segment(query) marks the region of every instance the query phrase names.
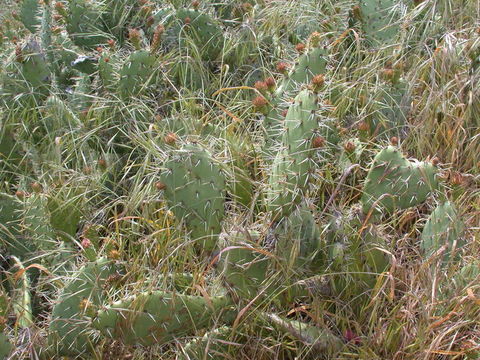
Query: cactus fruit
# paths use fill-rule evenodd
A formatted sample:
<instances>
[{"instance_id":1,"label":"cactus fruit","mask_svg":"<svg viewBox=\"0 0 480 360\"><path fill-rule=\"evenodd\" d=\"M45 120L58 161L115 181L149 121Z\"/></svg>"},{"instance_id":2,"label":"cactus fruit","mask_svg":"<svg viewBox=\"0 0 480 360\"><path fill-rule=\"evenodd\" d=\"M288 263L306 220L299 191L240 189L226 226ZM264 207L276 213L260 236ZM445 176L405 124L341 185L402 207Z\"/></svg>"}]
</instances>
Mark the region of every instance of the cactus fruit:
<instances>
[{"instance_id":1,"label":"cactus fruit","mask_svg":"<svg viewBox=\"0 0 480 360\"><path fill-rule=\"evenodd\" d=\"M358 16L360 21L362 30L367 41L373 46L380 46L388 43L395 39L400 31L400 24L399 22L404 5L402 1L392 0L358 0L359 12L354 12L354 16Z\"/></svg>"},{"instance_id":2,"label":"cactus fruit","mask_svg":"<svg viewBox=\"0 0 480 360\"><path fill-rule=\"evenodd\" d=\"M446 261L449 260L453 260L454 251L460 249L464 244L464 240L462 237L464 229L464 225L456 209L452 203L448 201L437 206L428 219L422 232L421 237L421 248L427 258L436 253L442 246L447 246L446 252L442 254L442 258Z\"/></svg>"},{"instance_id":3,"label":"cactus fruit","mask_svg":"<svg viewBox=\"0 0 480 360\"><path fill-rule=\"evenodd\" d=\"M138 50L130 54L120 71L120 77L118 85L120 95L124 100L132 96L140 96L142 93L150 83L155 73L155 68L156 60L154 56L150 54L150 52L143 50Z\"/></svg>"},{"instance_id":4,"label":"cactus fruit","mask_svg":"<svg viewBox=\"0 0 480 360\"><path fill-rule=\"evenodd\" d=\"M433 164L426 162L420 162L416 160L410 161L405 158L397 148L389 146L378 153L375 157L368 173L364 187L361 201L364 213L371 211L377 213L383 210L389 213L391 213L397 209L405 209L420 204L426 200L430 193L438 188L438 181L436 177L437 169Z\"/></svg>"},{"instance_id":5,"label":"cactus fruit","mask_svg":"<svg viewBox=\"0 0 480 360\"><path fill-rule=\"evenodd\" d=\"M94 262L85 264L78 272L73 274L73 278L62 290L57 301L53 308L50 326L49 342L59 355L71 356L75 356L83 354L89 351L94 343L93 339L88 332L89 328L89 320L84 318L87 315L96 307L104 303L104 287L108 277L117 273L116 265L109 260L102 258Z\"/></svg>"},{"instance_id":6,"label":"cactus fruit","mask_svg":"<svg viewBox=\"0 0 480 360\"><path fill-rule=\"evenodd\" d=\"M40 7L39 0L22 0L20 10L20 18L25 27L32 33L36 33L40 24Z\"/></svg>"},{"instance_id":7,"label":"cactus fruit","mask_svg":"<svg viewBox=\"0 0 480 360\"><path fill-rule=\"evenodd\" d=\"M260 237L259 233L253 232L246 234L239 232L229 234L228 246L221 254L222 271L225 281L228 286L232 291L234 295L244 299L252 299L259 293L263 283L268 275L268 268L271 261L265 254L256 247L248 243L251 241L255 243Z\"/></svg>"},{"instance_id":8,"label":"cactus fruit","mask_svg":"<svg viewBox=\"0 0 480 360\"><path fill-rule=\"evenodd\" d=\"M223 296L212 296L208 298L161 291L152 291L147 293L142 293L117 302L100 310L93 321L93 326L107 337L119 340L126 344L137 344L148 346L155 344L161 344L180 337L194 334L196 330L213 325L217 317L221 323L227 323L233 321L235 315L229 311L231 304L230 298Z\"/></svg>"},{"instance_id":9,"label":"cactus fruit","mask_svg":"<svg viewBox=\"0 0 480 360\"><path fill-rule=\"evenodd\" d=\"M174 152L169 160L164 163L165 168L160 179L165 186L164 194L173 212L179 221L183 221L190 232L192 239L199 241L204 250L209 251L214 249L222 228L221 224L225 214L224 206L225 200L225 178L220 168L208 152L197 145L186 145L181 149Z\"/></svg>"}]
</instances>

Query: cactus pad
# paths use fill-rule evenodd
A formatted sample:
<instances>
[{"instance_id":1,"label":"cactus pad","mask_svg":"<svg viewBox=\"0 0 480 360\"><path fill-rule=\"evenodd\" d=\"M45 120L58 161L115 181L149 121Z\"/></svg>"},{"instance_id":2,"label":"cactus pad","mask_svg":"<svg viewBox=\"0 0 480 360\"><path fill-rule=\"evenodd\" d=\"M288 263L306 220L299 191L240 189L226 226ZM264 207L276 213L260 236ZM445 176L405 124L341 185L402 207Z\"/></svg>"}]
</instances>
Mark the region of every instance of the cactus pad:
<instances>
[{"instance_id":1,"label":"cactus pad","mask_svg":"<svg viewBox=\"0 0 480 360\"><path fill-rule=\"evenodd\" d=\"M224 175L209 153L197 145L187 145L183 148L174 152L173 156L164 164L166 169L161 175L161 180L165 185L165 196L175 215L179 221L183 221L190 232L192 239L198 240L202 243L205 250L209 251L214 248L222 228L221 223L225 215L224 208L226 183Z\"/></svg>"},{"instance_id":2,"label":"cactus pad","mask_svg":"<svg viewBox=\"0 0 480 360\"><path fill-rule=\"evenodd\" d=\"M397 148L390 146L377 154L370 168L364 187L364 193L361 199L364 213L368 213L374 205L373 212L380 212L384 210L391 213L397 209L405 209L420 204L426 200L430 193L438 188L438 182L436 178L437 169L431 163L407 160Z\"/></svg>"},{"instance_id":3,"label":"cactus pad","mask_svg":"<svg viewBox=\"0 0 480 360\"><path fill-rule=\"evenodd\" d=\"M93 322L94 327L101 331L105 336L120 340L126 344L140 344L146 346L165 343L179 337L194 334L197 329L207 327L215 322L216 316L222 316L221 321L231 320L231 316L227 316L221 312L230 306L230 298L221 296L206 298L199 296L192 296L161 291L152 291L154 292L143 293L115 303L101 310Z\"/></svg>"},{"instance_id":4,"label":"cactus pad","mask_svg":"<svg viewBox=\"0 0 480 360\"><path fill-rule=\"evenodd\" d=\"M459 216L454 206L451 202L446 202L437 206L430 216L426 223L421 236L421 247L427 257L432 255L443 246L446 245L447 249L446 254L450 254L454 248L458 249L465 244L462 235L464 229L464 225ZM452 257L449 255L445 255L446 260Z\"/></svg>"},{"instance_id":5,"label":"cactus pad","mask_svg":"<svg viewBox=\"0 0 480 360\"><path fill-rule=\"evenodd\" d=\"M64 355L73 356L82 354L89 351L92 343L92 339L87 332L89 328L88 324L88 320L84 319L85 313L88 309L82 308L82 305L99 306L104 302L103 288L108 277L116 273L115 265L106 259L100 259L95 262L87 264L78 271L62 291L53 309L50 327L49 343L55 348L59 355Z\"/></svg>"}]
</instances>

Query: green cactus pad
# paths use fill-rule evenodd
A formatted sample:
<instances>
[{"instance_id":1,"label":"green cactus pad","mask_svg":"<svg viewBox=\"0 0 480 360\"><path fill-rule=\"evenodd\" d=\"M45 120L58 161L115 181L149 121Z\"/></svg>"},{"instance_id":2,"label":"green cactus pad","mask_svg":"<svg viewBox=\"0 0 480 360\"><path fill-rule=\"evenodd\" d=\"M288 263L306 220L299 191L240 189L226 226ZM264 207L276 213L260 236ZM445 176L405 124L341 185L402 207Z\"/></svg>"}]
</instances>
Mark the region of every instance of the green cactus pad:
<instances>
[{"instance_id":1,"label":"green cactus pad","mask_svg":"<svg viewBox=\"0 0 480 360\"><path fill-rule=\"evenodd\" d=\"M291 71L280 81L271 101L271 105L263 121L263 127L265 135L265 141L264 150L268 156L277 153L276 149L282 137L283 125L284 120L282 116L282 102L285 98L289 98L298 87L310 83L314 76L325 73L328 61L327 57L328 53L325 49L319 48L314 48L305 54L301 55Z\"/></svg>"},{"instance_id":2,"label":"green cactus pad","mask_svg":"<svg viewBox=\"0 0 480 360\"><path fill-rule=\"evenodd\" d=\"M396 39L400 30L400 25L399 20L401 16L402 8L404 6L402 1L394 0L359 0L358 2L360 10L360 20L362 29L366 39L374 46L380 46L389 43Z\"/></svg>"},{"instance_id":3,"label":"green cactus pad","mask_svg":"<svg viewBox=\"0 0 480 360\"><path fill-rule=\"evenodd\" d=\"M223 46L224 38L222 29L215 19L211 18L209 15L195 10L177 9L175 20L167 25L166 41L178 43L179 48L185 48L186 44L186 35L194 41L195 45L199 48L200 54L202 59L212 61L216 59L220 53ZM187 17L190 21L189 24L186 24Z\"/></svg>"},{"instance_id":4,"label":"green cactus pad","mask_svg":"<svg viewBox=\"0 0 480 360\"><path fill-rule=\"evenodd\" d=\"M250 244L253 240L254 244L260 237L260 233L252 232L248 235L241 232L237 232L229 234L227 247L221 254L222 272L226 282L236 296L246 299L251 299L257 295L263 284L266 278L270 261L269 257Z\"/></svg>"},{"instance_id":5,"label":"green cactus pad","mask_svg":"<svg viewBox=\"0 0 480 360\"><path fill-rule=\"evenodd\" d=\"M8 356L13 348L13 347L8 338L3 332L0 332L0 360L3 360L8 358Z\"/></svg>"},{"instance_id":6,"label":"green cactus pad","mask_svg":"<svg viewBox=\"0 0 480 360\"><path fill-rule=\"evenodd\" d=\"M318 107L318 100L315 94L307 90L303 90L297 96L294 103L289 108L284 124L285 130L282 141L283 149L278 152L273 163L267 196L267 206L276 220L280 220L281 216L288 216L295 208L305 194L311 181L316 164L313 158L315 151L312 141L315 136L320 136L324 139L326 144L331 144L336 141L336 130L326 121L316 114Z\"/></svg>"},{"instance_id":7,"label":"green cactus pad","mask_svg":"<svg viewBox=\"0 0 480 360\"><path fill-rule=\"evenodd\" d=\"M208 354L206 359L211 360L224 360L225 358L224 354L229 353L230 343L228 341L234 331L229 326L223 326L208 332L203 336L190 341L183 347L182 352L178 357L179 360L205 359L205 355Z\"/></svg>"},{"instance_id":8,"label":"green cactus pad","mask_svg":"<svg viewBox=\"0 0 480 360\"><path fill-rule=\"evenodd\" d=\"M372 115L376 117L370 124L370 128L373 133L377 135L383 135L388 138L395 136L402 136L405 132L405 126L407 122L407 118L410 107L409 103L410 99L407 90L407 82L400 80L393 84L389 84L379 89L379 106L378 111Z\"/></svg>"},{"instance_id":9,"label":"green cactus pad","mask_svg":"<svg viewBox=\"0 0 480 360\"><path fill-rule=\"evenodd\" d=\"M288 74L279 84L275 92L275 96L283 96L288 95L293 90L297 89L300 85L309 84L315 75L325 74L328 61L328 51L322 48L317 47L300 56L290 72Z\"/></svg>"},{"instance_id":10,"label":"green cactus pad","mask_svg":"<svg viewBox=\"0 0 480 360\"><path fill-rule=\"evenodd\" d=\"M155 344L161 344L183 336L193 335L197 329L211 326L216 320L216 316L220 317L220 323L229 322L234 319L232 314L225 314L223 310L228 310L231 305L230 298L222 296L212 296L208 299L200 296L193 296L161 291L146 292L115 303L99 311L92 325L105 336L119 340L126 344L137 344L148 346Z\"/></svg>"},{"instance_id":11,"label":"green cactus pad","mask_svg":"<svg viewBox=\"0 0 480 360\"><path fill-rule=\"evenodd\" d=\"M49 343L56 350L58 355L73 356L83 354L89 351L94 341L88 332L89 328L89 320L85 318L85 313L89 314L89 309L82 309L82 305L88 304L93 307L100 306L104 301L104 288L107 278L112 275L116 274L116 267L112 262L106 259L100 259L95 262L88 263L77 272L72 274L73 278L65 287L61 292L53 308L50 326Z\"/></svg>"},{"instance_id":12,"label":"green cactus pad","mask_svg":"<svg viewBox=\"0 0 480 360\"><path fill-rule=\"evenodd\" d=\"M39 0L22 0L20 7L20 18L25 27L32 33L36 33L40 24L40 7Z\"/></svg>"},{"instance_id":13,"label":"green cactus pad","mask_svg":"<svg viewBox=\"0 0 480 360\"><path fill-rule=\"evenodd\" d=\"M120 71L120 79L118 85L121 98L127 98L131 96L138 96L144 91L151 81L155 72L155 65L156 61L155 57L145 50L139 50L132 53L127 59Z\"/></svg>"},{"instance_id":14,"label":"green cactus pad","mask_svg":"<svg viewBox=\"0 0 480 360\"><path fill-rule=\"evenodd\" d=\"M280 256L285 257L290 266L294 267L295 271L299 271L306 270L315 272L322 268L324 264L326 255L326 248L323 244L320 237L320 232L312 213L307 207L303 206L294 212L285 220L283 227L282 224L276 229L276 233L278 233L277 252Z\"/></svg>"},{"instance_id":15,"label":"green cactus pad","mask_svg":"<svg viewBox=\"0 0 480 360\"><path fill-rule=\"evenodd\" d=\"M108 34L103 33L104 29L102 18L102 9L93 2L86 0L71 0L69 3L68 16L66 20L66 28L72 40L77 45L89 49L94 49L98 46L104 44L109 38Z\"/></svg>"},{"instance_id":16,"label":"green cactus pad","mask_svg":"<svg viewBox=\"0 0 480 360\"><path fill-rule=\"evenodd\" d=\"M211 251L215 246L222 228L221 224L225 214L224 208L225 198L225 178L219 167L208 152L197 145L186 145L185 147L174 152L171 157L164 165L166 169L161 175L161 180L165 185L165 196L173 212L179 221L183 221L190 232L192 239L200 241L204 250Z\"/></svg>"},{"instance_id":17,"label":"green cactus pad","mask_svg":"<svg viewBox=\"0 0 480 360\"><path fill-rule=\"evenodd\" d=\"M430 163L415 160L411 161L407 160L397 148L390 146L378 153L374 159L366 179L361 200L364 213L367 213L372 210L376 213L384 211L391 213L397 209L405 209L420 204L426 200L430 193L438 188L438 181L436 177L437 170L435 166Z\"/></svg>"},{"instance_id":18,"label":"green cactus pad","mask_svg":"<svg viewBox=\"0 0 480 360\"><path fill-rule=\"evenodd\" d=\"M71 238L76 236L78 225L82 217L81 206L84 199L78 189L72 188L64 188L54 193L50 194L48 201L48 208L50 215L50 221L51 225L62 239L68 243L71 243Z\"/></svg>"},{"instance_id":19,"label":"green cactus pad","mask_svg":"<svg viewBox=\"0 0 480 360\"><path fill-rule=\"evenodd\" d=\"M114 91L117 85L119 77L118 69L120 65L119 57L114 53L110 53L106 52L103 52L98 61L98 73L104 87L111 91Z\"/></svg>"},{"instance_id":20,"label":"green cactus pad","mask_svg":"<svg viewBox=\"0 0 480 360\"><path fill-rule=\"evenodd\" d=\"M0 178L2 178L9 182L13 183L17 172L18 172L20 163L22 162L22 157L20 152L21 148L20 144L16 141L14 135L10 130L10 126L3 126L3 128L0 132Z\"/></svg>"},{"instance_id":21,"label":"green cactus pad","mask_svg":"<svg viewBox=\"0 0 480 360\"><path fill-rule=\"evenodd\" d=\"M48 200L44 194L34 193L24 200L23 225L26 232L27 232L31 242L35 245L36 249L42 251L48 251L56 248L55 233L50 225L50 215L47 208Z\"/></svg>"},{"instance_id":22,"label":"green cactus pad","mask_svg":"<svg viewBox=\"0 0 480 360\"><path fill-rule=\"evenodd\" d=\"M446 245L447 249L443 256L444 260L453 260L451 257L451 253L454 248L457 250L463 246L465 242L462 237L464 229L464 225L454 206L451 202L445 202L445 203L438 205L431 214L426 223L421 235L421 248L425 255L425 256L429 257L439 250L442 246Z\"/></svg>"},{"instance_id":23,"label":"green cactus pad","mask_svg":"<svg viewBox=\"0 0 480 360\"><path fill-rule=\"evenodd\" d=\"M322 328L295 320L285 319L273 313L265 313L260 315L264 321L273 324L277 330L284 332L296 339L300 341L305 345L313 348L319 353L332 355L340 351L344 345L342 339L336 336L326 327Z\"/></svg>"},{"instance_id":24,"label":"green cactus pad","mask_svg":"<svg viewBox=\"0 0 480 360\"><path fill-rule=\"evenodd\" d=\"M34 247L32 243L20 236L20 230L22 207L22 203L15 197L4 193L0 193L0 240L2 245L6 247L8 253L23 259L27 257L27 255L34 251Z\"/></svg>"},{"instance_id":25,"label":"green cactus pad","mask_svg":"<svg viewBox=\"0 0 480 360\"><path fill-rule=\"evenodd\" d=\"M16 324L21 328L28 328L34 325L33 318L30 281L24 264L16 257L12 255L13 265L12 272L15 274L19 274L20 276L15 276L11 278L11 286L13 290L11 295L11 299L13 311L16 317Z\"/></svg>"},{"instance_id":26,"label":"green cactus pad","mask_svg":"<svg viewBox=\"0 0 480 360\"><path fill-rule=\"evenodd\" d=\"M46 97L48 93L51 80L51 75L45 53L35 38L30 38L22 44L18 46L15 52L15 58L5 66L5 72L1 80L3 84L2 95L8 95L5 99L14 98L22 103L32 105L37 101ZM20 93L23 97L19 97Z\"/></svg>"}]
</instances>

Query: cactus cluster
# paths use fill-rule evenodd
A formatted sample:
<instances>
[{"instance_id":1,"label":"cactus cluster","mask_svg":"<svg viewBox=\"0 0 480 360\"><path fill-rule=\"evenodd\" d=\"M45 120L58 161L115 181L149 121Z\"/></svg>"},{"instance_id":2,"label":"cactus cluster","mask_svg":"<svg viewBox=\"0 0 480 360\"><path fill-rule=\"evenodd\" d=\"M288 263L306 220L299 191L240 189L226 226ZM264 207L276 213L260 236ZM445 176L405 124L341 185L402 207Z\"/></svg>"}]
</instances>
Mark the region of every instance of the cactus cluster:
<instances>
[{"instance_id":1,"label":"cactus cluster","mask_svg":"<svg viewBox=\"0 0 480 360\"><path fill-rule=\"evenodd\" d=\"M435 27L449 9L419 1L369 0L325 2L302 0L299 9L273 1L227 1L69 0L25 0L12 3L13 13L0 17L0 232L0 359L35 357L127 358L150 351L179 359L264 358L295 358L394 357L406 350L418 356L420 340L401 346L385 319L391 317L398 328L418 309L410 300L406 286L415 286L415 302L430 301L427 319L440 319L422 330L429 341L437 335L436 328L458 316L470 316L472 303L478 304L474 284L480 272L469 225L475 221L477 204L465 189L478 183L478 165L465 155L478 151L478 134L452 152L444 165L435 155L448 153L449 147L434 149L437 141L459 142L478 128L478 48L478 33L471 42L464 41L467 29L454 40ZM471 354L475 337L470 335L474 321L470 319L457 329L467 343L438 350L438 354ZM455 95L454 111L428 97L463 81L466 85L458 91L445 90L445 97ZM416 148L415 129L421 126L431 133L430 145ZM461 69L444 83L439 74L427 75L447 65ZM466 175L453 167L466 157L477 173ZM444 299L461 297L462 314ZM433 120L434 126L415 124L415 117ZM374 355L369 345L389 343ZM428 64L411 70L418 58ZM443 346L443 337L433 343ZM470 63L461 57L469 53Z\"/></svg>"}]
</instances>

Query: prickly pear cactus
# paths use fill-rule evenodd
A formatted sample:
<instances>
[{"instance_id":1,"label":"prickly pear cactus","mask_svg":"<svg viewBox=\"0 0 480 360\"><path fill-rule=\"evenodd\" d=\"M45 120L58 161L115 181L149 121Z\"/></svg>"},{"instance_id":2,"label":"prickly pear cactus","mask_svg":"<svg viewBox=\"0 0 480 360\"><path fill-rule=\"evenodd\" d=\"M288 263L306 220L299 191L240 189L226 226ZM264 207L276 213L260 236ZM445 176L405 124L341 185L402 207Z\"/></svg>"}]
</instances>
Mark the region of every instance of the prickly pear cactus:
<instances>
[{"instance_id":1,"label":"prickly pear cactus","mask_svg":"<svg viewBox=\"0 0 480 360\"><path fill-rule=\"evenodd\" d=\"M23 201L24 210L22 215L23 221L23 226L24 230L27 234L26 235L35 246L38 251L50 251L56 248L55 234L50 225L50 214L48 213L47 206L48 200L44 194L37 193L33 193Z\"/></svg>"},{"instance_id":2,"label":"prickly pear cactus","mask_svg":"<svg viewBox=\"0 0 480 360\"><path fill-rule=\"evenodd\" d=\"M407 82L400 80L393 84L389 84L381 88L379 92L380 98L378 102L379 106L378 113L372 114L378 119L374 119L370 125L371 131L377 135L385 135L389 138L393 136L403 137L406 131L405 128L410 107L409 103L410 98L407 92Z\"/></svg>"},{"instance_id":3,"label":"prickly pear cactus","mask_svg":"<svg viewBox=\"0 0 480 360\"><path fill-rule=\"evenodd\" d=\"M86 0L70 0L68 7L68 11L66 14L66 28L72 40L77 45L89 49L93 49L100 45L105 44L109 37L108 34L105 34L102 20L102 8L94 2Z\"/></svg>"},{"instance_id":4,"label":"prickly pear cactus","mask_svg":"<svg viewBox=\"0 0 480 360\"><path fill-rule=\"evenodd\" d=\"M152 80L155 72L155 65L156 61L154 56L147 51L143 50L137 50L130 55L120 70L120 79L118 85L120 96L125 99L131 96L140 96Z\"/></svg>"},{"instance_id":5,"label":"prickly pear cactus","mask_svg":"<svg viewBox=\"0 0 480 360\"><path fill-rule=\"evenodd\" d=\"M360 20L363 33L368 42L373 46L379 46L394 41L400 32L400 18L405 6L402 1L394 0L358 0L358 8L354 9L353 13L356 20Z\"/></svg>"},{"instance_id":6,"label":"prickly pear cactus","mask_svg":"<svg viewBox=\"0 0 480 360\"><path fill-rule=\"evenodd\" d=\"M39 0L22 0L20 7L20 18L25 27L32 33L36 33L40 24L40 7Z\"/></svg>"},{"instance_id":7,"label":"prickly pear cactus","mask_svg":"<svg viewBox=\"0 0 480 360\"><path fill-rule=\"evenodd\" d=\"M50 325L49 343L56 350L58 355L73 356L77 356L85 353L90 350L94 340L88 332L89 328L89 320L85 316L92 315L90 311L95 311L95 307L100 306L104 301L104 288L107 278L112 275L116 274L116 267L112 262L103 258L91 263L88 263L74 274L72 279L61 292L58 299L54 305Z\"/></svg>"},{"instance_id":8,"label":"prickly pear cactus","mask_svg":"<svg viewBox=\"0 0 480 360\"><path fill-rule=\"evenodd\" d=\"M8 338L3 332L0 332L0 359L7 359L13 347Z\"/></svg>"},{"instance_id":9,"label":"prickly pear cactus","mask_svg":"<svg viewBox=\"0 0 480 360\"><path fill-rule=\"evenodd\" d=\"M17 102L23 104L32 106L47 96L51 80L51 75L45 53L35 38L30 38L25 43L17 45L14 56L9 63L5 66L5 72L0 80L2 84L0 95L0 100L4 96L5 105L11 108L11 101L12 97Z\"/></svg>"},{"instance_id":10,"label":"prickly pear cactus","mask_svg":"<svg viewBox=\"0 0 480 360\"><path fill-rule=\"evenodd\" d=\"M292 96L294 91L302 85L310 83L314 76L325 73L328 61L328 54L326 50L319 47L310 49L307 53L300 56L293 67L280 82L274 93L270 102L271 104L267 113L263 121L263 128L265 135L265 140L264 151L270 156L276 153L276 148L281 140L282 136L283 123L282 108L281 104L284 99Z\"/></svg>"},{"instance_id":11,"label":"prickly pear cactus","mask_svg":"<svg viewBox=\"0 0 480 360\"><path fill-rule=\"evenodd\" d=\"M297 320L285 319L273 313L265 313L260 315L264 321L273 324L278 330L286 333L305 344L307 346L312 347L317 351L323 354L333 355L341 350L344 345L342 340L333 334L326 328L321 328L298 321Z\"/></svg>"},{"instance_id":12,"label":"prickly pear cactus","mask_svg":"<svg viewBox=\"0 0 480 360\"><path fill-rule=\"evenodd\" d=\"M55 67L55 62L53 49L52 36L52 5L50 1L43 2L43 7L40 32L41 46L44 50L46 54L46 57L50 71L54 73Z\"/></svg>"},{"instance_id":13,"label":"prickly pear cactus","mask_svg":"<svg viewBox=\"0 0 480 360\"><path fill-rule=\"evenodd\" d=\"M316 94L307 90L303 90L297 96L294 103L290 106L284 122L285 130L282 141L283 147L278 153L273 163L267 195L267 205L273 216L278 221L283 216L288 216L306 193L317 163L313 159L316 148L317 139L322 139L327 144L331 144L334 140L336 133L333 127L316 113L318 109L318 99Z\"/></svg>"},{"instance_id":14,"label":"prickly pear cactus","mask_svg":"<svg viewBox=\"0 0 480 360\"><path fill-rule=\"evenodd\" d=\"M15 275L11 277L11 288L13 289L11 299L13 311L16 317L16 322L20 328L26 328L31 327L34 323L33 319L31 290L29 277L23 263L16 257L12 255L13 265L12 271Z\"/></svg>"},{"instance_id":15,"label":"prickly pear cactus","mask_svg":"<svg viewBox=\"0 0 480 360\"><path fill-rule=\"evenodd\" d=\"M268 275L268 270L270 259L249 242L257 242L260 237L260 233L252 232L247 235L241 232L229 234L227 248L222 252L221 259L223 276L228 287L234 292L235 296L245 299L251 299L257 295Z\"/></svg>"},{"instance_id":16,"label":"prickly pear cactus","mask_svg":"<svg viewBox=\"0 0 480 360\"><path fill-rule=\"evenodd\" d=\"M70 103L73 109L75 109L79 112L87 111L93 103L93 91L90 76L86 75L82 75L78 80L73 93L70 98Z\"/></svg>"},{"instance_id":17,"label":"prickly pear cactus","mask_svg":"<svg viewBox=\"0 0 480 360\"><path fill-rule=\"evenodd\" d=\"M310 271L316 272L321 269L324 264L326 255L326 246L321 242L320 232L312 213L305 205L294 212L286 219L284 224L280 224L276 230L278 240L277 245L277 253L284 258L288 263L289 267L293 267L296 272L300 272L307 269Z\"/></svg>"},{"instance_id":18,"label":"prickly pear cactus","mask_svg":"<svg viewBox=\"0 0 480 360\"><path fill-rule=\"evenodd\" d=\"M82 189L67 188L63 188L56 191L52 191L48 198L48 210L50 214L50 223L53 228L64 241L71 244L71 239L76 236L78 225L82 217L82 206L84 199L81 194Z\"/></svg>"},{"instance_id":19,"label":"prickly pear cactus","mask_svg":"<svg viewBox=\"0 0 480 360\"><path fill-rule=\"evenodd\" d=\"M455 207L452 203L448 201L437 206L428 219L422 232L421 237L421 247L426 257L429 257L435 253L443 246L447 246L446 252L441 256L446 260L453 260L453 251L456 249L458 255L459 249L466 243L462 237L464 229L464 225Z\"/></svg>"},{"instance_id":20,"label":"prickly pear cactus","mask_svg":"<svg viewBox=\"0 0 480 360\"><path fill-rule=\"evenodd\" d=\"M223 45L224 39L223 31L220 24L213 18L206 14L196 10L182 9L178 9L175 15L167 17L166 24L166 33L165 40L167 47L177 46L178 48L183 49L187 47L187 39L189 38L194 42L198 49L202 60L208 61L212 61L216 59L220 53Z\"/></svg>"},{"instance_id":21,"label":"prickly pear cactus","mask_svg":"<svg viewBox=\"0 0 480 360\"><path fill-rule=\"evenodd\" d=\"M21 221L22 203L15 197L4 193L0 193L0 224L3 224L0 228L0 239L1 243L7 250L8 254L17 256L23 259L34 250L34 246L31 242L20 239L20 227Z\"/></svg>"},{"instance_id":22,"label":"prickly pear cactus","mask_svg":"<svg viewBox=\"0 0 480 360\"><path fill-rule=\"evenodd\" d=\"M164 194L173 212L179 221L183 221L190 232L192 239L199 241L205 251L210 251L214 249L222 228L221 224L225 214L224 206L225 200L225 178L220 168L208 152L197 145L187 145L181 149L173 152L172 156L164 164L166 169L161 175L161 181L165 187Z\"/></svg>"},{"instance_id":23,"label":"prickly pear cactus","mask_svg":"<svg viewBox=\"0 0 480 360\"><path fill-rule=\"evenodd\" d=\"M0 131L0 178L13 183L15 177L15 173L18 171L18 167L22 161L22 157L20 153L21 148L19 143L15 139L10 126L2 125L2 131Z\"/></svg>"},{"instance_id":24,"label":"prickly pear cactus","mask_svg":"<svg viewBox=\"0 0 480 360\"><path fill-rule=\"evenodd\" d=\"M362 195L361 201L364 213L372 212L377 213L384 211L391 213L397 209L405 209L420 204L425 201L431 192L437 189L439 185L436 177L437 169L433 164L426 162L420 162L416 160L410 161L405 158L399 149L390 146L378 153L375 157L367 176Z\"/></svg>"},{"instance_id":25,"label":"prickly pear cactus","mask_svg":"<svg viewBox=\"0 0 480 360\"><path fill-rule=\"evenodd\" d=\"M233 315L228 313L231 303L229 298L224 296L212 296L208 299L201 296L184 295L179 293L172 293L161 291L146 292L115 303L99 311L93 322L93 326L107 337L119 340L126 344L140 344L146 346L154 344L161 344L183 336L193 335L197 329L207 327L214 323L216 319L220 319L220 323L229 323L234 319Z\"/></svg>"},{"instance_id":26,"label":"prickly pear cactus","mask_svg":"<svg viewBox=\"0 0 480 360\"><path fill-rule=\"evenodd\" d=\"M226 135L228 144L229 152L231 153L232 163L228 165L229 169L226 173L232 177L227 183L228 192L232 195L237 202L246 208L250 208L252 204L254 195L253 174L253 170L251 164L254 157L254 145L247 139L233 133Z\"/></svg>"},{"instance_id":27,"label":"prickly pear cactus","mask_svg":"<svg viewBox=\"0 0 480 360\"><path fill-rule=\"evenodd\" d=\"M98 72L103 86L107 89L113 92L118 84L120 61L118 57L115 53L111 53L104 51L100 57L98 61Z\"/></svg>"},{"instance_id":28,"label":"prickly pear cactus","mask_svg":"<svg viewBox=\"0 0 480 360\"><path fill-rule=\"evenodd\" d=\"M228 353L229 345L228 341L233 331L229 326L223 326L208 332L203 337L196 338L186 344L183 349L183 354L179 354L178 360L203 359L208 352L208 360L218 360L225 359L224 354Z\"/></svg>"},{"instance_id":29,"label":"prickly pear cactus","mask_svg":"<svg viewBox=\"0 0 480 360\"><path fill-rule=\"evenodd\" d=\"M77 116L69 106L68 102L55 95L50 95L45 102L45 106L44 108L45 112L42 120L46 129L48 134L52 140L57 136L62 135L66 131L80 126L81 124Z\"/></svg>"},{"instance_id":30,"label":"prickly pear cactus","mask_svg":"<svg viewBox=\"0 0 480 360\"><path fill-rule=\"evenodd\" d=\"M314 76L321 74L325 74L328 61L328 51L320 47L316 47L311 49L306 53L300 56L290 72L283 78L275 92L275 96L283 96L298 88L299 85L310 83Z\"/></svg>"}]
</instances>

